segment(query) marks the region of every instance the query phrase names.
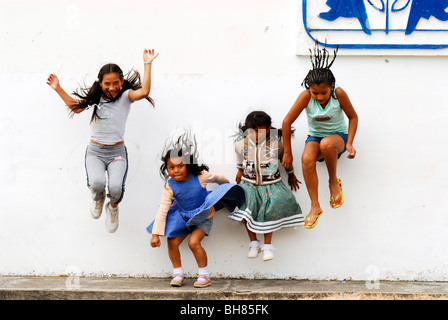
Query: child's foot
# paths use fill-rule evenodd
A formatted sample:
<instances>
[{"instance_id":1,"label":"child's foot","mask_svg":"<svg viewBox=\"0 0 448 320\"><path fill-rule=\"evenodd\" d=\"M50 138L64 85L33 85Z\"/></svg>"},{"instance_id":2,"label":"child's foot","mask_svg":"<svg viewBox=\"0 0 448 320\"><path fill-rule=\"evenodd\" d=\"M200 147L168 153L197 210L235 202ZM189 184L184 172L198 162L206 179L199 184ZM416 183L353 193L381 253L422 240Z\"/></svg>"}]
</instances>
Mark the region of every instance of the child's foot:
<instances>
[{"instance_id":1,"label":"child's foot","mask_svg":"<svg viewBox=\"0 0 448 320\"><path fill-rule=\"evenodd\" d=\"M101 215L102 214L103 206L105 199L105 197L103 197L103 198L97 201L93 200L91 206L91 214L94 219L98 219Z\"/></svg>"},{"instance_id":2,"label":"child's foot","mask_svg":"<svg viewBox=\"0 0 448 320\"><path fill-rule=\"evenodd\" d=\"M261 252L261 249L260 242L257 240L253 241L252 240L249 244L249 251L247 257L250 258L257 258L260 252Z\"/></svg>"},{"instance_id":3,"label":"child's foot","mask_svg":"<svg viewBox=\"0 0 448 320\"><path fill-rule=\"evenodd\" d=\"M275 250L274 246L271 244L264 244L261 249L263 250L263 261L268 261L273 259L274 257L273 250Z\"/></svg>"},{"instance_id":4,"label":"child's foot","mask_svg":"<svg viewBox=\"0 0 448 320\"><path fill-rule=\"evenodd\" d=\"M174 278L171 280L170 285L176 287L181 287L183 284L184 276L181 274L176 274Z\"/></svg>"},{"instance_id":5,"label":"child's foot","mask_svg":"<svg viewBox=\"0 0 448 320\"><path fill-rule=\"evenodd\" d=\"M342 187L342 183L340 179L337 179L337 183L334 183L330 184L330 192L331 196L329 201L330 203L331 208L337 208L341 206L343 204L344 200Z\"/></svg>"},{"instance_id":6,"label":"child's foot","mask_svg":"<svg viewBox=\"0 0 448 320\"><path fill-rule=\"evenodd\" d=\"M106 220L106 229L108 232L113 233L117 230L118 226L118 214L119 212L118 207L114 208L112 208L110 202L106 204L106 215L107 213Z\"/></svg>"},{"instance_id":7,"label":"child's foot","mask_svg":"<svg viewBox=\"0 0 448 320\"><path fill-rule=\"evenodd\" d=\"M309 229L314 228L317 224L318 220L322 214L323 212L323 210L319 208L318 210L312 209L305 219L304 226L305 228Z\"/></svg>"},{"instance_id":8,"label":"child's foot","mask_svg":"<svg viewBox=\"0 0 448 320\"><path fill-rule=\"evenodd\" d=\"M197 281L194 283L194 287L199 288L203 288L211 285L212 284L211 279L209 276L203 275L199 275Z\"/></svg>"}]
</instances>

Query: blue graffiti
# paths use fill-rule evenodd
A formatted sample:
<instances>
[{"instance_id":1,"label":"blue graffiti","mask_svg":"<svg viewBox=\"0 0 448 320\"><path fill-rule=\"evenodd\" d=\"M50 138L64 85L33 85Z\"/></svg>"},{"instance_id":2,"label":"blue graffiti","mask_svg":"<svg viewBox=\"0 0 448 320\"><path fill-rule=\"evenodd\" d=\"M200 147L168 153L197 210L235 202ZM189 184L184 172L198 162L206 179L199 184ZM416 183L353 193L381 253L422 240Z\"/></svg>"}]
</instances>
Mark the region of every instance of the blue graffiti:
<instances>
[{"instance_id":1,"label":"blue graffiti","mask_svg":"<svg viewBox=\"0 0 448 320\"><path fill-rule=\"evenodd\" d=\"M331 8L330 11L326 12L320 13L319 17L328 21L333 21L341 17L348 18L357 18L359 21L364 32L370 35L372 34L364 1L360 0L327 0L326 4ZM444 11L448 8L448 0L414 0L412 2L408 21L405 33L407 35L412 34L415 30L420 19L428 19L432 16L442 21L448 21L448 12ZM396 5L399 0L395 0L392 5L391 12L396 12L404 10L412 0L408 0L401 8L396 8ZM386 11L386 6L383 0L380 0L381 7L376 6L371 0L367 2L374 8L379 11L384 12Z\"/></svg>"},{"instance_id":2,"label":"blue graffiti","mask_svg":"<svg viewBox=\"0 0 448 320\"><path fill-rule=\"evenodd\" d=\"M408 0L406 4L400 8L397 8L395 7L397 3L400 0L397 0L393 3L391 11L394 12L396 12L404 10L409 4L411 0Z\"/></svg>"},{"instance_id":3,"label":"blue graffiti","mask_svg":"<svg viewBox=\"0 0 448 320\"><path fill-rule=\"evenodd\" d=\"M406 30L405 34L408 35L413 33L417 25L421 18L428 19L433 16L439 20L444 21L448 21L448 12L445 11L448 6L448 0L414 0L411 6L410 13Z\"/></svg>"},{"instance_id":4,"label":"blue graffiti","mask_svg":"<svg viewBox=\"0 0 448 320\"><path fill-rule=\"evenodd\" d=\"M368 3L377 10L383 12L385 11L385 4L383 0L380 0L382 5L382 7L380 8L376 6L376 5L371 2L371 0L368 0Z\"/></svg>"},{"instance_id":5,"label":"blue graffiti","mask_svg":"<svg viewBox=\"0 0 448 320\"><path fill-rule=\"evenodd\" d=\"M356 18L363 29L349 28L309 28L307 20L308 2L314 2L317 0L302 0L303 22L306 32L313 41L317 41L313 34L315 32L334 32L338 33L346 31L350 32L357 31L362 31L370 36L374 32L396 33L399 32L404 36L419 31L421 36L414 39L419 42L424 38L424 32L438 33L443 36L441 43L410 43L391 42L379 43L369 43L368 39L359 43L338 43L331 41L319 44L332 48L351 49L448 49L448 43L446 43L445 36L448 32L447 28L416 28L422 18L429 19L432 17L441 21L448 21L448 0L326 0L326 5L331 9L327 12L320 12L319 17L328 21L333 21L339 18ZM371 28L370 25L368 12L369 6L374 9L384 14L385 21L384 28ZM405 21L402 28L391 28L390 20L394 19L394 14L404 10L409 9L408 21ZM325 0L319 0L321 3Z\"/></svg>"},{"instance_id":6,"label":"blue graffiti","mask_svg":"<svg viewBox=\"0 0 448 320\"><path fill-rule=\"evenodd\" d=\"M319 17L328 21L334 21L340 17L351 18L357 18L361 24L362 28L365 33L370 35L371 31L369 22L365 6L363 1L355 0L329 0L325 3L331 8L330 11L324 13L320 13Z\"/></svg>"}]
</instances>

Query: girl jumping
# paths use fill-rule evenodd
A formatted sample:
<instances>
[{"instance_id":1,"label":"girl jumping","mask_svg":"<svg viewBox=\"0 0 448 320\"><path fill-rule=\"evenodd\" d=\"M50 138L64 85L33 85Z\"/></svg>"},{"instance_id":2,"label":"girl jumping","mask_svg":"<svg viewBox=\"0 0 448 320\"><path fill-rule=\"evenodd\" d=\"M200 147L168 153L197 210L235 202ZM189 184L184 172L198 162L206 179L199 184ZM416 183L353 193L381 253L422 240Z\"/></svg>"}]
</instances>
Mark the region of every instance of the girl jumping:
<instances>
[{"instance_id":1,"label":"girl jumping","mask_svg":"<svg viewBox=\"0 0 448 320\"><path fill-rule=\"evenodd\" d=\"M122 201L128 167L128 156L124 141L125 127L131 104L136 101L146 98L154 107L154 102L149 96L151 85L151 68L153 60L158 56L154 51L145 49L143 53L144 71L143 82L141 82L139 73L135 71L124 76L119 66L115 64L106 64L100 69L97 79L91 87L82 89L73 93L77 99L70 96L61 86L58 78L54 73L47 78L47 83L62 99L68 107L71 115L77 114L89 109L91 110L90 133L90 142L86 149L85 162L87 177L87 185L90 189L93 202L91 206L91 213L93 218L98 219L101 215L106 195L106 171L108 176L108 196L110 200L106 206L106 230L112 233L118 229L118 204Z\"/></svg>"},{"instance_id":2,"label":"girl jumping","mask_svg":"<svg viewBox=\"0 0 448 320\"><path fill-rule=\"evenodd\" d=\"M314 52L311 54L312 68L308 73L302 84L306 90L301 93L284 119L282 125L285 151L283 161L284 168L291 168L293 160L291 142L291 126L304 109L307 115L309 131L302 157L302 171L311 201L311 209L305 220L304 226L309 229L315 227L323 212L318 197L318 178L316 168L316 161L325 162L329 174L330 204L331 208L339 208L344 202L342 183L337 174L337 159L347 150L349 159L355 158L356 151L353 145L358 123L358 117L345 91L336 83L334 75L330 69L337 55L337 49L334 53L333 59L329 63L329 53L325 48L319 49L316 41ZM344 113L348 119L348 128L344 117Z\"/></svg>"},{"instance_id":3,"label":"girl jumping","mask_svg":"<svg viewBox=\"0 0 448 320\"><path fill-rule=\"evenodd\" d=\"M188 245L194 256L199 267L197 280L193 287L202 288L211 285L211 278L207 267L208 263L206 251L201 244L202 239L210 234L214 212L225 207L231 212L243 204L245 195L241 187L235 184L230 184L227 178L218 173L211 173L206 165L199 165L197 152L194 145L187 136L183 135L164 153L160 170L161 175L166 181L158 211L154 220L147 228L148 233L152 234L150 243L152 247L161 247L160 235L167 237L168 252L173 268L174 277L171 282L171 286L182 286L184 277L179 246L189 234ZM208 183L216 183L220 185L211 192L206 189Z\"/></svg>"},{"instance_id":4,"label":"girl jumping","mask_svg":"<svg viewBox=\"0 0 448 320\"><path fill-rule=\"evenodd\" d=\"M246 201L241 208L233 213L228 217L239 222L245 220L246 229L250 240L248 258L256 258L261 251L263 251L263 261L272 260L274 247L271 243L273 232L285 227L295 227L303 224L304 219L300 207L293 194L282 181L279 169L279 165L283 156L283 145L281 141L281 131L271 127L271 117L263 111L253 111L246 118L244 126L240 126L240 134L243 138L237 140L235 147L238 171L235 180L244 190L246 194ZM292 190L299 190L299 182L294 173L293 168L289 166L288 175L288 182ZM257 238L257 233L264 234L264 243L262 247Z\"/></svg>"}]
</instances>

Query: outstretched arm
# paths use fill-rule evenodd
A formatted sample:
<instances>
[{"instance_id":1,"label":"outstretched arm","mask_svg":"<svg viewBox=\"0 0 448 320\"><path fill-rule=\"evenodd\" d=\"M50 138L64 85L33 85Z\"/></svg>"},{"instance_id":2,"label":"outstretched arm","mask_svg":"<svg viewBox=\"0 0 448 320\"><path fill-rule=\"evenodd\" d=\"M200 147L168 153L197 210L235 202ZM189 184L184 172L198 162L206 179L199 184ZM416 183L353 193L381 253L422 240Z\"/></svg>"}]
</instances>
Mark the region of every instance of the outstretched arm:
<instances>
[{"instance_id":1,"label":"outstretched arm","mask_svg":"<svg viewBox=\"0 0 448 320\"><path fill-rule=\"evenodd\" d=\"M86 109L73 109L78 105L78 101L77 101L68 94L60 85L58 78L55 74L50 74L50 75L47 80L47 84L58 93L58 94L67 106L75 113L79 113L85 110Z\"/></svg>"},{"instance_id":2,"label":"outstretched arm","mask_svg":"<svg viewBox=\"0 0 448 320\"><path fill-rule=\"evenodd\" d=\"M288 170L292 167L293 159L291 141L291 126L301 113L306 107L310 101L311 95L308 90L304 90L298 97L288 113L285 117L282 123L282 133L284 148L284 153L282 161L284 168Z\"/></svg>"},{"instance_id":3,"label":"outstretched arm","mask_svg":"<svg viewBox=\"0 0 448 320\"><path fill-rule=\"evenodd\" d=\"M136 90L130 90L128 96L130 101L132 102L143 99L149 95L151 88L151 75L152 61L159 55L154 53L154 49L145 49L143 53L144 69L144 74L141 88Z\"/></svg>"},{"instance_id":4,"label":"outstretched arm","mask_svg":"<svg viewBox=\"0 0 448 320\"><path fill-rule=\"evenodd\" d=\"M201 184L204 188L206 187L207 183L215 183L220 184L229 183L229 180L223 175L219 173L213 172L209 172L205 170L203 170L201 174L198 177Z\"/></svg>"}]
</instances>

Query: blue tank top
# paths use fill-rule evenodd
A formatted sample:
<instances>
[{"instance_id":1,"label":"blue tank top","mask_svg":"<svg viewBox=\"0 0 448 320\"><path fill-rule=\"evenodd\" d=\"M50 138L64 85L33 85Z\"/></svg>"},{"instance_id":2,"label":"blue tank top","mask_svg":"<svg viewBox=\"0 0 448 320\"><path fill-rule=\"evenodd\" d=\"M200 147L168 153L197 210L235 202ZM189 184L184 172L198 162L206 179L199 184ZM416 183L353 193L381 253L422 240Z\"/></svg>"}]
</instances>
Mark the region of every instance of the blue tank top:
<instances>
[{"instance_id":1,"label":"blue tank top","mask_svg":"<svg viewBox=\"0 0 448 320\"><path fill-rule=\"evenodd\" d=\"M202 205L209 192L206 188L203 188L199 180L198 176L191 174L188 180L181 182L177 182L173 179L169 179L168 182L173 192L173 195L176 200L177 205L184 211L191 211L197 208Z\"/></svg>"},{"instance_id":2,"label":"blue tank top","mask_svg":"<svg viewBox=\"0 0 448 320\"><path fill-rule=\"evenodd\" d=\"M340 105L339 101L332 96L324 109L322 107L316 100L311 97L309 103L305 109L307 115L309 132L308 133L310 136L323 137L339 132L347 134L348 132L348 128L344 117L344 113ZM335 90L340 86L335 85Z\"/></svg>"}]
</instances>

